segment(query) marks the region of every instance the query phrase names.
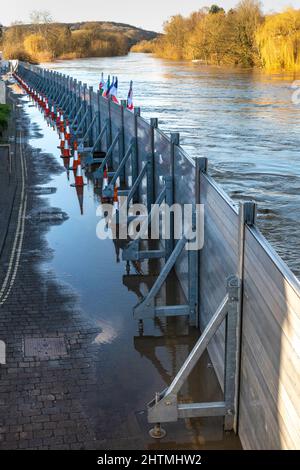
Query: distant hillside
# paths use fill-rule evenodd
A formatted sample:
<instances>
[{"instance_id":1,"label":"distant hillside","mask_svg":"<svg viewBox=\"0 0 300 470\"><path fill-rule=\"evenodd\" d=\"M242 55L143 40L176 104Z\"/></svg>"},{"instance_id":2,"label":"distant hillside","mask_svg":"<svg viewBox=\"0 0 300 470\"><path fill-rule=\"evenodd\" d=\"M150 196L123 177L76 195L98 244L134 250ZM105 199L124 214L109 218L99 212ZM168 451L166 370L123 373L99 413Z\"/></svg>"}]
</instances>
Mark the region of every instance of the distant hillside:
<instances>
[{"instance_id":1,"label":"distant hillside","mask_svg":"<svg viewBox=\"0 0 300 470\"><path fill-rule=\"evenodd\" d=\"M4 27L1 45L5 58L9 59L17 58L33 62L48 61L59 59L66 59L86 57L98 57L122 55L126 55L133 45L145 40L151 40L157 37L157 33L151 31L147 31L131 25L121 23L98 21L96 22L60 23L26 24L14 25L10 27Z\"/></svg>"}]
</instances>

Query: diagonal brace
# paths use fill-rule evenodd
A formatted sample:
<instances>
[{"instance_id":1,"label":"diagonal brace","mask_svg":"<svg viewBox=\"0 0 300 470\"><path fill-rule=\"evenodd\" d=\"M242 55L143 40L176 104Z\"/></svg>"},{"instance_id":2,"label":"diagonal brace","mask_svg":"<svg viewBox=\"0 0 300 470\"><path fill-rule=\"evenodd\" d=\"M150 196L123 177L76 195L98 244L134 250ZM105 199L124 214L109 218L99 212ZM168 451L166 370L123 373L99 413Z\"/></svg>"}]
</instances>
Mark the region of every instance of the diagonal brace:
<instances>
[{"instance_id":1,"label":"diagonal brace","mask_svg":"<svg viewBox=\"0 0 300 470\"><path fill-rule=\"evenodd\" d=\"M108 197L112 197L114 192L114 187L116 182L127 162L135 147L135 140L134 138L128 149L113 177L109 184L103 191L103 196Z\"/></svg>"},{"instance_id":2,"label":"diagonal brace","mask_svg":"<svg viewBox=\"0 0 300 470\"><path fill-rule=\"evenodd\" d=\"M220 326L227 314L228 302L229 297L227 293L215 313L212 317L193 349L168 388L160 394L158 394L154 400L148 404L148 421L152 423L167 422L173 422L178 420L179 416L178 394L181 388L195 366L206 349L210 341ZM223 403L220 409L225 412L225 404ZM190 407L190 413L192 410L191 405ZM184 417L188 417L186 413ZM196 406L200 404L195 404Z\"/></svg>"},{"instance_id":3,"label":"diagonal brace","mask_svg":"<svg viewBox=\"0 0 300 470\"><path fill-rule=\"evenodd\" d=\"M106 155L101 164L99 168L93 173L94 179L99 179L103 177L104 170L108 162L110 157L111 157L115 147L119 141L121 133L120 130L116 135L106 154Z\"/></svg>"},{"instance_id":4,"label":"diagonal brace","mask_svg":"<svg viewBox=\"0 0 300 470\"><path fill-rule=\"evenodd\" d=\"M162 286L166 280L170 272L174 266L178 258L186 244L188 240L184 235L183 238L178 241L171 255L168 259L156 281L144 300L134 307L134 318L138 319L155 318L155 298Z\"/></svg>"}]
</instances>

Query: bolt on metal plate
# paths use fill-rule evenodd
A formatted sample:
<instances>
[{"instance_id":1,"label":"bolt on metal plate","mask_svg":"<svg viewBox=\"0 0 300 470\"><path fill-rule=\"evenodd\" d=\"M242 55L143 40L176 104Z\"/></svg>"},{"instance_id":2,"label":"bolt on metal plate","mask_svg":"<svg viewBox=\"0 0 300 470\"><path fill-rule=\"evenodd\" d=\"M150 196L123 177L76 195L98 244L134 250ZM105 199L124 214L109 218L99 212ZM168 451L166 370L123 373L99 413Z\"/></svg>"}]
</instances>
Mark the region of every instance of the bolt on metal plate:
<instances>
[{"instance_id":1,"label":"bolt on metal plate","mask_svg":"<svg viewBox=\"0 0 300 470\"><path fill-rule=\"evenodd\" d=\"M67 355L67 350L64 338L60 337L54 337L50 338L44 337L46 338L25 338L24 343L24 353L25 357L36 357L42 359L51 359Z\"/></svg>"}]
</instances>

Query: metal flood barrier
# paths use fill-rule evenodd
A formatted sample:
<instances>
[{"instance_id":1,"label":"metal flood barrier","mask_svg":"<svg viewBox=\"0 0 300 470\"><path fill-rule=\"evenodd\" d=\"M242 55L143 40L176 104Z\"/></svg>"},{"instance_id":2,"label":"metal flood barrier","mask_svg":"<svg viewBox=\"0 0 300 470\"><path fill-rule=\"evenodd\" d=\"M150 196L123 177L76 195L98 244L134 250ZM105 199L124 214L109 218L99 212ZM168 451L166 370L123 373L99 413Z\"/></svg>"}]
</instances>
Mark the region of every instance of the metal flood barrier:
<instances>
[{"instance_id":1,"label":"metal flood barrier","mask_svg":"<svg viewBox=\"0 0 300 470\"><path fill-rule=\"evenodd\" d=\"M134 317L138 320L176 315L188 317L191 324L200 327L201 336L167 389L157 394L148 406L148 421L155 424L153 437L162 437L161 423L172 422L182 418L210 416L224 416L225 429L237 432L245 449L297 449L300 445L300 398L299 394L300 370L300 283L256 227L256 205L249 201L236 206L208 173L206 158L191 159L180 146L179 134L174 133L169 137L159 129L157 119L146 122L136 107L134 114L126 109L126 102L117 105L71 77L23 63L19 65L18 75L31 86L44 93L68 114L73 130L88 164L99 162L93 176L96 181L102 178L105 165L109 162L111 182L106 191L106 197L112 196L115 181L119 177L124 188L119 192L128 195L130 201L145 203L150 210L153 203L204 204L204 246L200 251L190 252L185 249L187 239L162 241L157 250L143 249L139 241L132 241L123 250L123 260L165 259L165 264L146 296L134 309ZM203 403L180 403L180 390L202 354L207 348L224 394L223 401ZM156 305L157 295L173 268L186 297L181 305ZM97 152L103 152L104 158L97 159Z\"/></svg>"}]
</instances>

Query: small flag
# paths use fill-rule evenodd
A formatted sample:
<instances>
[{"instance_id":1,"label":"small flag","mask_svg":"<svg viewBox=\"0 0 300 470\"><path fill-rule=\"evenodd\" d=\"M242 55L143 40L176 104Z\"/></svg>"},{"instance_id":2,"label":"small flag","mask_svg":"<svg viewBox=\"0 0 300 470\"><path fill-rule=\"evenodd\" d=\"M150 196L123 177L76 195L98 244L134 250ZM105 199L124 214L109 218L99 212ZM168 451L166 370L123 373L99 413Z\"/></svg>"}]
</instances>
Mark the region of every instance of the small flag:
<instances>
[{"instance_id":1,"label":"small flag","mask_svg":"<svg viewBox=\"0 0 300 470\"><path fill-rule=\"evenodd\" d=\"M134 107L133 102L133 83L131 80L130 84L130 88L128 93L127 104L127 109L131 111L133 111Z\"/></svg>"},{"instance_id":2,"label":"small flag","mask_svg":"<svg viewBox=\"0 0 300 470\"><path fill-rule=\"evenodd\" d=\"M109 75L107 80L104 86L103 92L102 96L105 97L106 97L109 95L107 94L110 88L110 75Z\"/></svg>"},{"instance_id":3,"label":"small flag","mask_svg":"<svg viewBox=\"0 0 300 470\"><path fill-rule=\"evenodd\" d=\"M108 88L106 96L108 98L110 96L111 92L112 89L114 84L115 78L113 75L112 80L109 87Z\"/></svg>"},{"instance_id":4,"label":"small flag","mask_svg":"<svg viewBox=\"0 0 300 470\"><path fill-rule=\"evenodd\" d=\"M102 71L100 83L99 84L99 89L102 96L103 93L105 84L104 79L104 75Z\"/></svg>"},{"instance_id":5,"label":"small flag","mask_svg":"<svg viewBox=\"0 0 300 470\"><path fill-rule=\"evenodd\" d=\"M110 96L112 97L112 101L113 101L117 104L119 104L118 97L117 99L118 85L118 79L116 76L115 79L110 90Z\"/></svg>"}]
</instances>

